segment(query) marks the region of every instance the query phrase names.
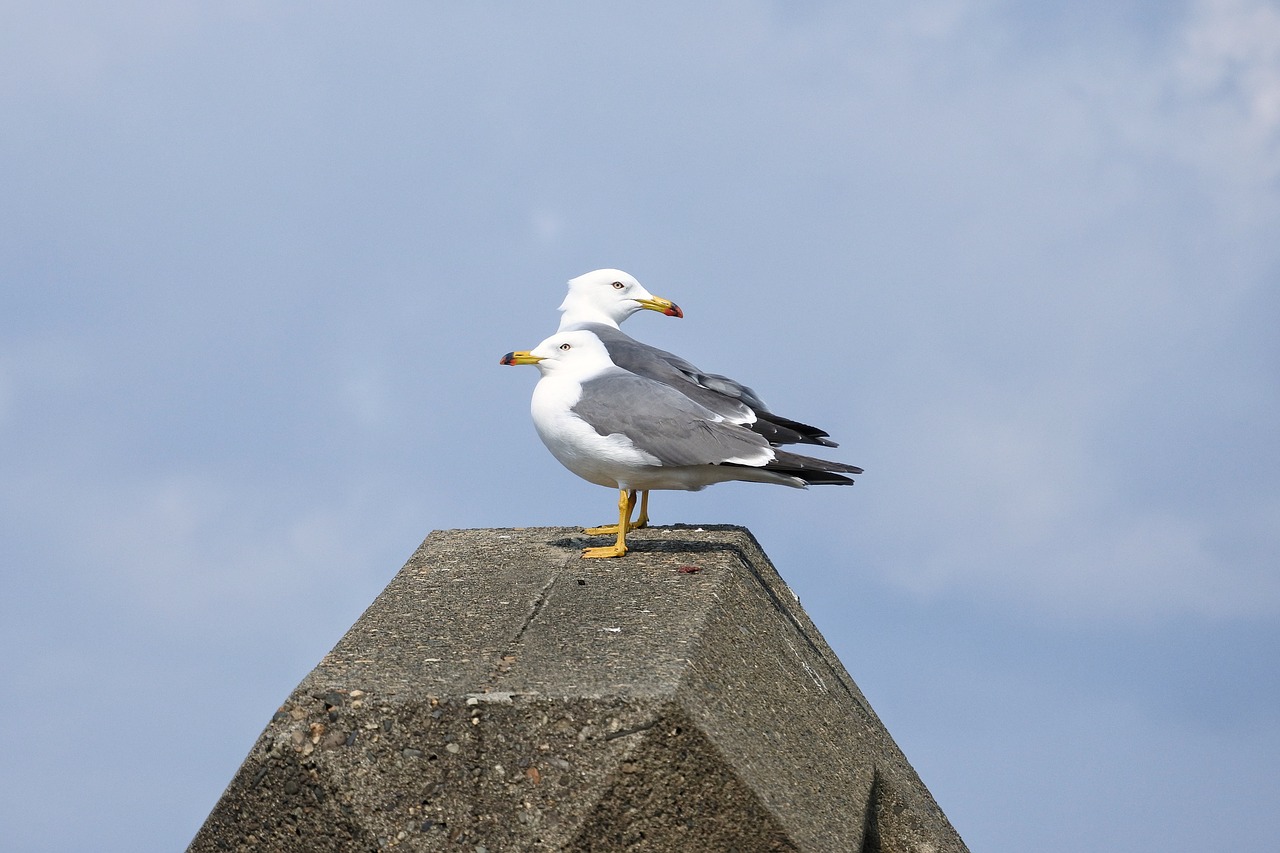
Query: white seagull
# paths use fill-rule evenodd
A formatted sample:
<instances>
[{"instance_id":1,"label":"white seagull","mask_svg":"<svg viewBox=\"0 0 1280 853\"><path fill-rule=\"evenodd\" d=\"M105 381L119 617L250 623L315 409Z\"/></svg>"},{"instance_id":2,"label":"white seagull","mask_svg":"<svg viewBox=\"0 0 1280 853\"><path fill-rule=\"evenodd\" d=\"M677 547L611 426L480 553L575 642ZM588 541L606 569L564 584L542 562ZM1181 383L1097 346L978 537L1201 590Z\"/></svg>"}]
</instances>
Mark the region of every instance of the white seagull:
<instances>
[{"instance_id":1,"label":"white seagull","mask_svg":"<svg viewBox=\"0 0 1280 853\"><path fill-rule=\"evenodd\" d=\"M588 330L594 333L604 344L614 364L633 373L664 383L732 423L744 426L763 436L774 446L800 443L834 447L839 446L821 429L774 414L752 388L723 375L707 373L679 356L637 341L619 330L620 323L639 311L646 309L676 317L684 316L678 305L667 299L653 295L632 276L622 270L607 268L589 272L569 281L567 294L559 309L562 313L558 331ZM641 489L639 517L629 526L634 530L648 525L648 489ZM587 533L614 533L614 525L586 529Z\"/></svg>"},{"instance_id":2,"label":"white seagull","mask_svg":"<svg viewBox=\"0 0 1280 853\"><path fill-rule=\"evenodd\" d=\"M801 488L816 484L852 484L849 474L863 473L859 467L799 455L778 449L762 435L732 421L665 384L621 368L613 362L604 342L592 331L576 330L554 334L530 351L510 352L501 359L502 365L535 364L542 375L532 396L531 414L540 439L566 468L591 483L619 489L617 537L613 546L586 548L583 558L619 557L627 553L626 538L638 491L654 489L699 490L711 484L733 480L779 484Z\"/></svg>"}]
</instances>

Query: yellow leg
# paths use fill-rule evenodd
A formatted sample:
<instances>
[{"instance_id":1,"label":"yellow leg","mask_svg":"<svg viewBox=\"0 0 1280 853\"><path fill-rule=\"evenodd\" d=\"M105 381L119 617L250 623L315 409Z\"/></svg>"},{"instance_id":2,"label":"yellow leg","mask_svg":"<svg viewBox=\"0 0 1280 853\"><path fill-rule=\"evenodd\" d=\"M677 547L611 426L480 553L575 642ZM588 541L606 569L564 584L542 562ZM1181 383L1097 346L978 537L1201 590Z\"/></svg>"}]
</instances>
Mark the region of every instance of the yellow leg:
<instances>
[{"instance_id":1,"label":"yellow leg","mask_svg":"<svg viewBox=\"0 0 1280 853\"><path fill-rule=\"evenodd\" d=\"M641 499L640 504L640 512L638 517L634 523L630 524L630 529L642 529L648 526L649 519L647 510L649 495L649 490L644 490L640 492Z\"/></svg>"},{"instance_id":2,"label":"yellow leg","mask_svg":"<svg viewBox=\"0 0 1280 853\"><path fill-rule=\"evenodd\" d=\"M649 520L647 509L649 494L649 490L639 491L640 499L640 515L634 522L628 521L628 530L647 528ZM618 530L617 525L611 524L595 527L585 528L584 533L593 535L616 534ZM636 492L632 491L633 499Z\"/></svg>"},{"instance_id":3,"label":"yellow leg","mask_svg":"<svg viewBox=\"0 0 1280 853\"><path fill-rule=\"evenodd\" d=\"M625 540L629 525L630 514L636 503L636 491L620 490L619 505L619 522L617 528L617 539L614 545L609 546L589 548L585 549L582 555L583 558L610 558L623 556L627 551Z\"/></svg>"}]
</instances>

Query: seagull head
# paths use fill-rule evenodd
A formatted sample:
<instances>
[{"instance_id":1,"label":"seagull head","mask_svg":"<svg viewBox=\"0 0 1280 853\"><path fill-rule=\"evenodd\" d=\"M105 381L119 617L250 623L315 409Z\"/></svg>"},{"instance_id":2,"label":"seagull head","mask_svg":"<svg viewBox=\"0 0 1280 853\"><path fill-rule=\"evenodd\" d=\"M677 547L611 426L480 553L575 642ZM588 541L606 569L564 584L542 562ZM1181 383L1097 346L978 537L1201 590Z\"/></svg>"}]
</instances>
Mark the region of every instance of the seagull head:
<instances>
[{"instance_id":1,"label":"seagull head","mask_svg":"<svg viewBox=\"0 0 1280 853\"><path fill-rule=\"evenodd\" d=\"M603 323L617 327L624 320L643 308L670 316L683 317L681 309L670 300L653 295L628 273L615 269L599 269L569 280L567 294L559 309L562 313L561 328L581 323Z\"/></svg>"},{"instance_id":2,"label":"seagull head","mask_svg":"<svg viewBox=\"0 0 1280 853\"><path fill-rule=\"evenodd\" d=\"M537 366L542 375L564 373L580 380L586 379L614 366L605 346L595 334L589 331L558 332L528 351L512 351L501 358L500 363L506 365L531 364Z\"/></svg>"}]
</instances>

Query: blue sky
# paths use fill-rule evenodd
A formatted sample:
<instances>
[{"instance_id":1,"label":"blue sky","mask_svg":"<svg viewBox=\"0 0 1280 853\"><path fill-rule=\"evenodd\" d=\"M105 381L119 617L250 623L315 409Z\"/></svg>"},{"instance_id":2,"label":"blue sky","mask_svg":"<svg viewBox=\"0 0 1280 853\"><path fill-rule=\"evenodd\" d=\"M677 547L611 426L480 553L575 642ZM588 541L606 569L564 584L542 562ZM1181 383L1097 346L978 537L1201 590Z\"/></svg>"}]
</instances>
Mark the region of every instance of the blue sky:
<instances>
[{"instance_id":1,"label":"blue sky","mask_svg":"<svg viewBox=\"0 0 1280 853\"><path fill-rule=\"evenodd\" d=\"M499 368L497 358L553 332L566 279L601 266L621 267L686 310L685 320L640 315L627 331L753 385L778 412L827 428L842 444L837 457L868 469L855 488L801 493L740 483L653 499L654 522L743 523L756 534L970 846L983 851L1077 851L1086 826L1091 850L1270 850L1280 832L1280 677L1280 18L1280 4L1258 0L1174 2L658 3L624 10L598 4L228 3L15 1L0 13L0 371L0 635L7 703L0 822L15 850L163 851L186 845L279 702L344 632L431 529L603 523L615 498L563 471L538 443L526 412L534 374Z\"/></svg>"}]
</instances>

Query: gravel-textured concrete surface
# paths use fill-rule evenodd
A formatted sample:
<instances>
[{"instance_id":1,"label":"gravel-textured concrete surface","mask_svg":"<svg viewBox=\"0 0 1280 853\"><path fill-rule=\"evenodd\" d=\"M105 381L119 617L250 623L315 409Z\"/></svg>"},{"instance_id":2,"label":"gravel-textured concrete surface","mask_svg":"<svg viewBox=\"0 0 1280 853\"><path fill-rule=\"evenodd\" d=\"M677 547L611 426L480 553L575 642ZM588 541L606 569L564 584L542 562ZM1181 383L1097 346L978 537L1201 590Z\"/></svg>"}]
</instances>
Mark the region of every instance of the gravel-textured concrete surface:
<instances>
[{"instance_id":1,"label":"gravel-textured concrete surface","mask_svg":"<svg viewBox=\"0 0 1280 853\"><path fill-rule=\"evenodd\" d=\"M490 851L964 851L963 843L750 533L738 527L660 527L631 534L632 551L621 560L580 560L584 537L575 527L433 532L381 595L276 713L188 850L353 851L389 849Z\"/></svg>"}]
</instances>

